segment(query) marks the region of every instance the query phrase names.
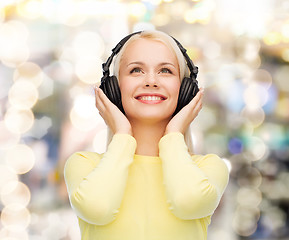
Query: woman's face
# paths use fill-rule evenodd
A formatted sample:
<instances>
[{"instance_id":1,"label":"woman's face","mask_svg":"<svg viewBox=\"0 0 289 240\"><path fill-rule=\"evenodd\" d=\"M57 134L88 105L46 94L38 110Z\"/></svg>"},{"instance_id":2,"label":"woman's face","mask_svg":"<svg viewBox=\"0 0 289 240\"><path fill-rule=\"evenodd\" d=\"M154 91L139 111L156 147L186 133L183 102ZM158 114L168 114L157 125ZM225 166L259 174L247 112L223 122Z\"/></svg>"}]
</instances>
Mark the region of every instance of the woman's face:
<instances>
[{"instance_id":1,"label":"woman's face","mask_svg":"<svg viewBox=\"0 0 289 240\"><path fill-rule=\"evenodd\" d=\"M180 85L179 70L177 59L174 52L168 48L165 44L159 41L141 38L136 40L135 40L127 46L120 62L119 75L119 83L122 96L122 102L127 118L131 121L147 121L151 122L162 121L168 121L171 117L176 107Z\"/></svg>"}]
</instances>

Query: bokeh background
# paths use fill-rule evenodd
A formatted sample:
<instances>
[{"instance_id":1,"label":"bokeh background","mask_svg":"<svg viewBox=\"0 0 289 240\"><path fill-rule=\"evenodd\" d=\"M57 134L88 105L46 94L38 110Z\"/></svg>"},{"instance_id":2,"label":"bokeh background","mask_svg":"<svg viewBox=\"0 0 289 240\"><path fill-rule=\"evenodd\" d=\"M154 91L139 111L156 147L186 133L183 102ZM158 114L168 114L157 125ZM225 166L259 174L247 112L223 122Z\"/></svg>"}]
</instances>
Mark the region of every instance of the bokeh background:
<instances>
[{"instance_id":1,"label":"bokeh background","mask_svg":"<svg viewBox=\"0 0 289 240\"><path fill-rule=\"evenodd\" d=\"M209 228L209 240L228 240L289 239L289 124L289 0L145 0L141 1L119 0L0 0L0 200L0 239L11 240L80 240L77 220L69 205L63 177L63 167L68 156L78 150L105 152L106 127L94 106L93 84L97 83L102 75L101 63L109 56L113 47L122 37L136 30L153 29L164 31L178 39L184 46L200 71L198 78L200 86L205 87L205 98L203 110L191 126L196 154L216 153L226 161L230 169L230 183Z\"/></svg>"}]
</instances>

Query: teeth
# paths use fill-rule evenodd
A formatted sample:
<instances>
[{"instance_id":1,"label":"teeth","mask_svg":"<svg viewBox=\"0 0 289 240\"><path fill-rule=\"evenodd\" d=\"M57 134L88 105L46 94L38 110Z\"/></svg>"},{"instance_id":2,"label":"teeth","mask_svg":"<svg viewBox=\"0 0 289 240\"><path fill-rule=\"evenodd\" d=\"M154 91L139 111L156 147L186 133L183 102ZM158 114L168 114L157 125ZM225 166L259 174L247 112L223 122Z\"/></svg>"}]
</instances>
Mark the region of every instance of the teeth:
<instances>
[{"instance_id":1,"label":"teeth","mask_svg":"<svg viewBox=\"0 0 289 240\"><path fill-rule=\"evenodd\" d=\"M138 98L141 100L150 101L162 100L162 98L158 96L143 96Z\"/></svg>"}]
</instances>

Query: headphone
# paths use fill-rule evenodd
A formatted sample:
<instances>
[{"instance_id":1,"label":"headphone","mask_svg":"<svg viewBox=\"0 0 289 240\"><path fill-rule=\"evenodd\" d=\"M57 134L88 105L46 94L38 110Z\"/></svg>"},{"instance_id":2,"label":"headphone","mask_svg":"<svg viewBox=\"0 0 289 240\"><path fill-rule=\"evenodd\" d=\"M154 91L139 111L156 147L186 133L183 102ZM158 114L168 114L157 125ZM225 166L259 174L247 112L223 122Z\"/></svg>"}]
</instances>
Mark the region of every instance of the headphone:
<instances>
[{"instance_id":1,"label":"headphone","mask_svg":"<svg viewBox=\"0 0 289 240\"><path fill-rule=\"evenodd\" d=\"M104 93L112 103L113 103L125 114L122 104L121 99L121 94L118 82L116 76L110 76L109 69L112 62L114 56L119 53L120 50L128 40L131 36L142 33L140 31L131 34L125 37L117 44L115 48L112 49L112 53L105 63L102 64L103 72L103 76L101 79L101 83L99 87L103 90ZM186 105L193 99L199 90L198 85L198 81L196 80L198 72L198 67L194 65L192 61L186 52L187 50L173 37L172 37L176 43L183 55L186 61L188 67L190 71L190 77L184 77L181 83L179 93L177 106L173 116L176 114Z\"/></svg>"}]
</instances>

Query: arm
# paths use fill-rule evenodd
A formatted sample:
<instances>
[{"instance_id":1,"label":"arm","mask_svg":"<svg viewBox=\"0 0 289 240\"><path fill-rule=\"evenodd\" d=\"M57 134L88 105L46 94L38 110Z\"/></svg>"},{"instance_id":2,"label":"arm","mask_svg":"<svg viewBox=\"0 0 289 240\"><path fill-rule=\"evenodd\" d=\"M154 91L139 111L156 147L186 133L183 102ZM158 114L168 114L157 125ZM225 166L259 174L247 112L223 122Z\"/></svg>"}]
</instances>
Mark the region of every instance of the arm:
<instances>
[{"instance_id":1,"label":"arm","mask_svg":"<svg viewBox=\"0 0 289 240\"><path fill-rule=\"evenodd\" d=\"M160 158L162 159L164 183L166 188L166 192L171 211L178 217L182 219L196 219L205 217L213 214L218 205L222 195L227 185L229 176L227 167L223 161L217 156L212 154L204 156L190 156L182 133L176 132L167 134L161 139L159 144Z\"/></svg>"},{"instance_id":2,"label":"arm","mask_svg":"<svg viewBox=\"0 0 289 240\"><path fill-rule=\"evenodd\" d=\"M104 225L114 220L117 210L120 206L126 185L129 165L132 163L136 147L136 141L130 134L115 134L108 148L108 150L100 160L100 156L94 153L74 153L67 161L65 167L64 174L70 201L72 207L78 216L89 223L99 225Z\"/></svg>"}]
</instances>

